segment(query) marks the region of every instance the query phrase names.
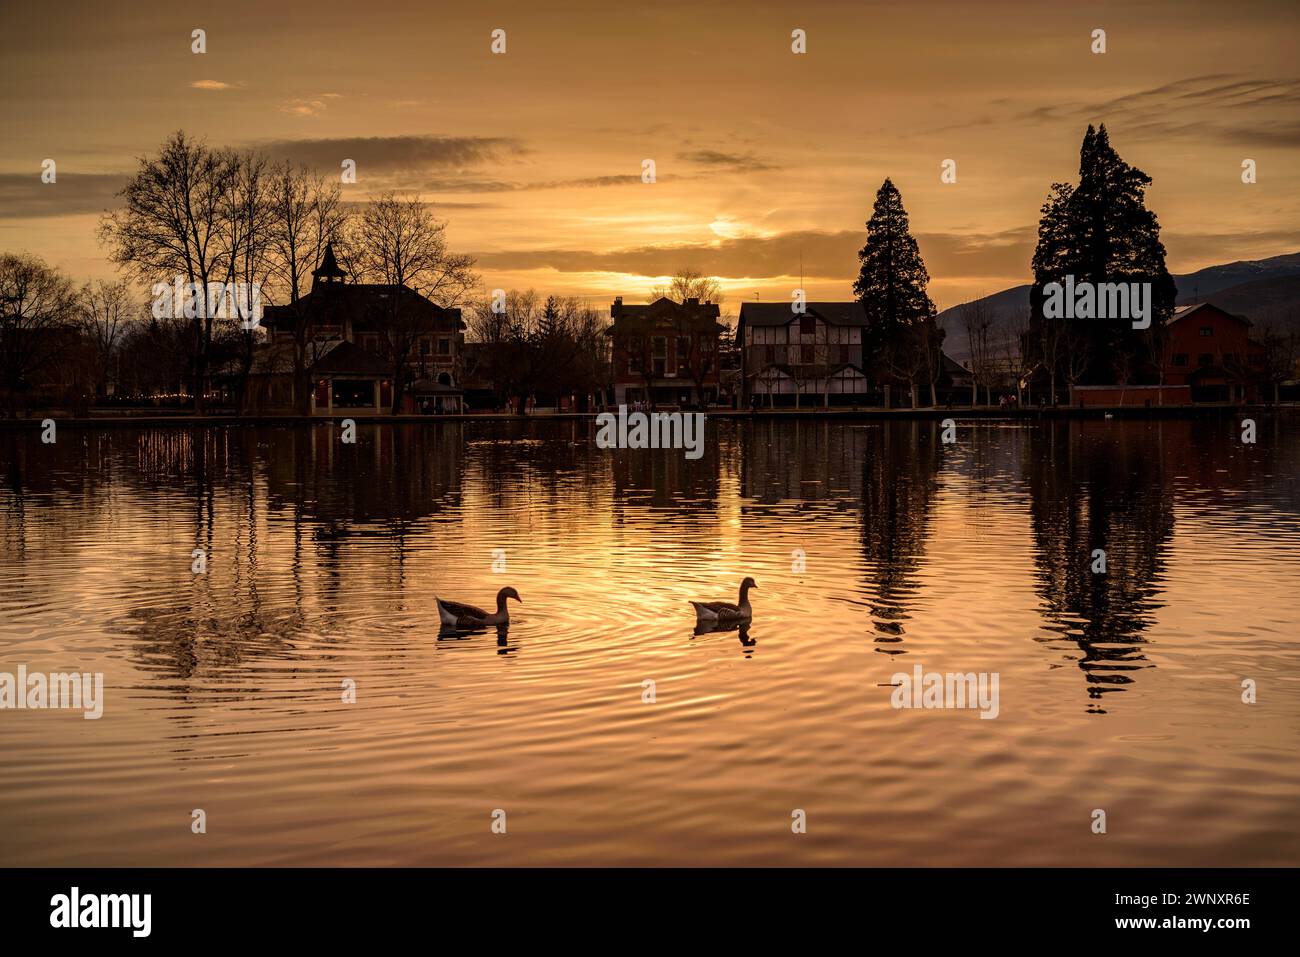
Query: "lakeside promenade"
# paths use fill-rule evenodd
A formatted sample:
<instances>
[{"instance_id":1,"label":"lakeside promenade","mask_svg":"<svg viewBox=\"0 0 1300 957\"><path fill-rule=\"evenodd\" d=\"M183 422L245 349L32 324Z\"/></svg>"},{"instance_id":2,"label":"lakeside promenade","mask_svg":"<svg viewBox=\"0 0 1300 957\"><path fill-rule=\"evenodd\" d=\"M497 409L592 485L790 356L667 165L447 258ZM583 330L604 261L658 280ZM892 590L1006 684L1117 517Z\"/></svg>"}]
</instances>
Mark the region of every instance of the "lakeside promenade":
<instances>
[{"instance_id":1,"label":"lakeside promenade","mask_svg":"<svg viewBox=\"0 0 1300 957\"><path fill-rule=\"evenodd\" d=\"M951 407L887 409L883 407L739 410L724 408L704 410L706 416L720 419L765 420L815 419L844 421L903 420L911 419L968 421L972 420L1019 421L1075 419L1079 420L1124 419L1230 418L1248 415L1294 415L1300 412L1300 403L1260 404L1209 403L1192 405L1137 407L1035 407L1029 408ZM77 428L155 426L310 425L353 419L358 424L405 424L457 421L594 420L600 412L566 412L539 410L526 414L479 412L456 414L418 414L353 416L243 415L224 413L197 416L189 412L165 413L143 411L136 413L71 417L54 414L40 417L0 419L0 430L40 429L46 417L52 419L60 426Z\"/></svg>"}]
</instances>

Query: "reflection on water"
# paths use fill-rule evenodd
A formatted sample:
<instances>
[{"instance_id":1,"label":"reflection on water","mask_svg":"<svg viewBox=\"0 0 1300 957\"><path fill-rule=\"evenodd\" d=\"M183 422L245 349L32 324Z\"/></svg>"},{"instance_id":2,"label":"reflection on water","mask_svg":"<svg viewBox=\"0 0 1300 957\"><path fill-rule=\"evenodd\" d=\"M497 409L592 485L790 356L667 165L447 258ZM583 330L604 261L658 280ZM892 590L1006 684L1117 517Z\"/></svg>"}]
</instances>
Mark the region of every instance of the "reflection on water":
<instances>
[{"instance_id":1,"label":"reflection on water","mask_svg":"<svg viewBox=\"0 0 1300 957\"><path fill-rule=\"evenodd\" d=\"M1046 428L1045 440L1035 444L1025 465L1032 491L1031 510L1039 591L1044 600L1048 629L1078 646L1077 664L1087 679L1089 695L1099 703L1092 710L1104 714L1099 701L1104 694L1123 690L1151 660L1144 654L1145 632L1156 620L1164 558L1174 527L1172 489L1162 461L1147 442L1114 442L1105 430L1056 426ZM1104 574L1093 571L1104 558Z\"/></svg>"},{"instance_id":2,"label":"reflection on water","mask_svg":"<svg viewBox=\"0 0 1300 957\"><path fill-rule=\"evenodd\" d=\"M1300 582L1300 427L1292 420L1265 420L1256 446L1242 446L1229 419L1194 421L969 425L950 446L931 422L713 421L702 459L671 452L597 450L590 422L482 422L361 426L356 446L340 444L335 427L62 430L52 447L33 433L0 432L0 669L104 671L106 704L99 722L66 712L1 711L0 864L991 864L1296 864L1298 589ZM892 710L890 676L917 663L929 670L1000 673L1001 714L988 722L967 711ZM486 606L505 583L523 595L509 628L441 636L433 595ZM746 574L759 580L752 626L697 630L688 599L730 598ZM1109 834L1092 835L1090 812L1108 809ZM507 836L490 833L492 809L509 812ZM808 834L790 833L791 809L808 811ZM191 809L204 808L210 832L190 833ZM1244 678L1260 687L1258 703L1240 701Z\"/></svg>"}]
</instances>

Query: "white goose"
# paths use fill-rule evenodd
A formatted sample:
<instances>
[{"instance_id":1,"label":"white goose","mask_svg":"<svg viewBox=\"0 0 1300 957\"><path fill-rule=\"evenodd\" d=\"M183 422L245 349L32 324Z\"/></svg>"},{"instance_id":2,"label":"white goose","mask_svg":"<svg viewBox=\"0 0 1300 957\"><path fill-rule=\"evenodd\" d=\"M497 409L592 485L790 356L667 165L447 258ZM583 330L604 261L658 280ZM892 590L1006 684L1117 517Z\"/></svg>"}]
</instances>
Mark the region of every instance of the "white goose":
<instances>
[{"instance_id":1,"label":"white goose","mask_svg":"<svg viewBox=\"0 0 1300 957\"><path fill-rule=\"evenodd\" d=\"M747 621L752 620L752 609L748 597L748 592L758 587L752 577L745 577L740 586L738 604L733 604L719 601L711 602L701 602L691 601L696 613L697 621L703 623L721 623Z\"/></svg>"}]
</instances>

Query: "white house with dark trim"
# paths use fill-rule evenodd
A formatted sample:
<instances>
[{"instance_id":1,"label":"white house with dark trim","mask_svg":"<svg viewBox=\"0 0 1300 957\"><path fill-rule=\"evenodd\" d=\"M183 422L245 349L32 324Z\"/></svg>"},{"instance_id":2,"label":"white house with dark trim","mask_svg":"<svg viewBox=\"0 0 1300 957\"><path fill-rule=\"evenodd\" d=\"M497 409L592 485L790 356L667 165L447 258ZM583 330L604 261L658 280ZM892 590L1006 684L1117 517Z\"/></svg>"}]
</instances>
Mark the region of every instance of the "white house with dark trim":
<instances>
[{"instance_id":1,"label":"white house with dark trim","mask_svg":"<svg viewBox=\"0 0 1300 957\"><path fill-rule=\"evenodd\" d=\"M866 318L858 302L807 302L799 313L790 302L747 302L741 305L735 340L741 356L741 407L748 406L754 399L762 406L833 404L864 402L869 384L863 366L863 347Z\"/></svg>"}]
</instances>

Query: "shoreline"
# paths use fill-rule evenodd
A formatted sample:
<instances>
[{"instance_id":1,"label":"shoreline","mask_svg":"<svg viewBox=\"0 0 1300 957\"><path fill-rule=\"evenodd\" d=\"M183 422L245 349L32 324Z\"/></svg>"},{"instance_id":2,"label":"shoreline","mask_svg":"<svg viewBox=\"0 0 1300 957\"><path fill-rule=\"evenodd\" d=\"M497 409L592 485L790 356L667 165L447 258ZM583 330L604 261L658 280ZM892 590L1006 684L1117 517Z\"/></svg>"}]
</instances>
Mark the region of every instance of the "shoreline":
<instances>
[{"instance_id":1,"label":"shoreline","mask_svg":"<svg viewBox=\"0 0 1300 957\"><path fill-rule=\"evenodd\" d=\"M1300 403L1283 403L1276 405L1243 405L1211 404L1141 407L1119 406L998 409L961 407L951 408L886 409L882 407L742 410L727 409L705 410L706 417L759 421L818 419L856 421L972 419L1003 420L1067 420L1215 418L1238 417L1245 414L1270 416L1300 413ZM407 424L486 421L507 422L593 420L601 413L540 411L525 415L505 413L299 416L295 415L236 415L228 413L198 416L191 413L162 414L154 413L80 416L45 415L40 417L0 419L0 431L39 430L47 417L60 426L79 428L149 426L294 426L335 423L351 418L359 424Z\"/></svg>"}]
</instances>

